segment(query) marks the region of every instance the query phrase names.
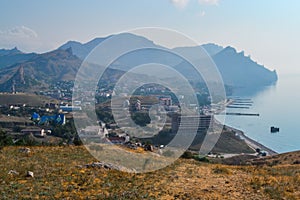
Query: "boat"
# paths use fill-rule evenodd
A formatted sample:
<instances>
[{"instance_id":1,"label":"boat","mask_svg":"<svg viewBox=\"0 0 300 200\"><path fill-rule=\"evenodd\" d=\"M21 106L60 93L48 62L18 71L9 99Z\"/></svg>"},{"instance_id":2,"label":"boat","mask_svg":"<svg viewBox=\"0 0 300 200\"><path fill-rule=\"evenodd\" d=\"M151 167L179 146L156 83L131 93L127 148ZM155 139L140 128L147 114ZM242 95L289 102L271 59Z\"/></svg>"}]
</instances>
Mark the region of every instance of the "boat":
<instances>
[{"instance_id":1,"label":"boat","mask_svg":"<svg viewBox=\"0 0 300 200\"><path fill-rule=\"evenodd\" d=\"M272 126L270 131L272 132L270 133L276 133L280 131L281 130L277 127Z\"/></svg>"}]
</instances>

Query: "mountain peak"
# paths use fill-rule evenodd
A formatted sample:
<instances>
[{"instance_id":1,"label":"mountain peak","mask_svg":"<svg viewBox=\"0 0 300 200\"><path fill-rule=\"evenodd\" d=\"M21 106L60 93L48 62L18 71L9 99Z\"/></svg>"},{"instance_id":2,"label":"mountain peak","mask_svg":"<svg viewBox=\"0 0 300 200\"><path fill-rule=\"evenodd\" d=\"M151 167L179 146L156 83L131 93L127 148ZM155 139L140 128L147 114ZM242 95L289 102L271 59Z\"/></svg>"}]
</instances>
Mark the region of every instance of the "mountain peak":
<instances>
[{"instance_id":1,"label":"mountain peak","mask_svg":"<svg viewBox=\"0 0 300 200\"><path fill-rule=\"evenodd\" d=\"M227 46L226 49L225 47L223 51L227 53L234 54L238 53L237 52L236 49L230 46Z\"/></svg>"},{"instance_id":2,"label":"mountain peak","mask_svg":"<svg viewBox=\"0 0 300 200\"><path fill-rule=\"evenodd\" d=\"M218 53L224 49L223 47L214 43L209 43L201 45L202 47L203 48L204 48L209 55L212 56Z\"/></svg>"},{"instance_id":3,"label":"mountain peak","mask_svg":"<svg viewBox=\"0 0 300 200\"><path fill-rule=\"evenodd\" d=\"M18 54L23 53L16 47L15 47L11 49L0 49L0 56L8 55L13 54Z\"/></svg>"},{"instance_id":4,"label":"mountain peak","mask_svg":"<svg viewBox=\"0 0 300 200\"><path fill-rule=\"evenodd\" d=\"M130 33L119 33L121 34L114 35L110 35L106 37L97 37L86 43L82 43L74 41L69 41L63 45L58 48L61 49L65 50L69 48L72 48L73 54L80 58L80 59L84 60L89 53L97 46L105 40L110 38L112 37L116 37L114 41L114 43L129 41L135 43L142 43L153 46L155 45L152 41L142 36L137 35ZM115 47L113 48L117 48L119 44L113 44L111 45Z\"/></svg>"}]
</instances>

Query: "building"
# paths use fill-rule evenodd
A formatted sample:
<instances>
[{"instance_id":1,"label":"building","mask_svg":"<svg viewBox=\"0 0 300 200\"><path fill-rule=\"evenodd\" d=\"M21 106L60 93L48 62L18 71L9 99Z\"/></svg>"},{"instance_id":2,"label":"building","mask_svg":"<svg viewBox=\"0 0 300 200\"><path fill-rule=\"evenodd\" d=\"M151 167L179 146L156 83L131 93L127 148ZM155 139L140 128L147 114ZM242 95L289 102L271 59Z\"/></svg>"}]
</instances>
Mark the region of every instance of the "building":
<instances>
[{"instance_id":1,"label":"building","mask_svg":"<svg viewBox=\"0 0 300 200\"><path fill-rule=\"evenodd\" d=\"M170 97L159 97L159 101L160 105L165 106L172 106L172 98Z\"/></svg>"},{"instance_id":2,"label":"building","mask_svg":"<svg viewBox=\"0 0 300 200\"><path fill-rule=\"evenodd\" d=\"M209 128L211 124L213 121L213 115L208 115L190 116L182 116L176 113L175 112L172 116L172 133L175 134L178 132L180 125L182 126L183 130L188 130L192 129L193 130L197 129L197 134L202 133ZM181 125L181 120L182 122L183 118L185 123Z\"/></svg>"},{"instance_id":3,"label":"building","mask_svg":"<svg viewBox=\"0 0 300 200\"><path fill-rule=\"evenodd\" d=\"M43 130L45 129L35 128L29 128L21 130L21 133L25 135L29 135L31 134L38 137L45 137L47 132L48 131Z\"/></svg>"},{"instance_id":4,"label":"building","mask_svg":"<svg viewBox=\"0 0 300 200\"><path fill-rule=\"evenodd\" d=\"M87 127L81 130L80 133L80 134L85 135L101 135L101 133L104 133L100 130L103 129L99 126L87 126Z\"/></svg>"},{"instance_id":5,"label":"building","mask_svg":"<svg viewBox=\"0 0 300 200\"><path fill-rule=\"evenodd\" d=\"M107 143L118 144L124 144L126 140L126 138L124 137L107 137L109 138L105 138L107 139Z\"/></svg>"},{"instance_id":6,"label":"building","mask_svg":"<svg viewBox=\"0 0 300 200\"><path fill-rule=\"evenodd\" d=\"M59 125L65 125L66 121L66 118L64 114L57 114L59 115L47 116L42 116L39 122L39 125L45 124L51 122L52 122Z\"/></svg>"},{"instance_id":7,"label":"building","mask_svg":"<svg viewBox=\"0 0 300 200\"><path fill-rule=\"evenodd\" d=\"M60 106L60 109L64 112L69 112L80 111L83 109L79 106Z\"/></svg>"},{"instance_id":8,"label":"building","mask_svg":"<svg viewBox=\"0 0 300 200\"><path fill-rule=\"evenodd\" d=\"M135 110L140 111L142 109L141 106L141 100L140 102L139 98L135 104Z\"/></svg>"}]
</instances>

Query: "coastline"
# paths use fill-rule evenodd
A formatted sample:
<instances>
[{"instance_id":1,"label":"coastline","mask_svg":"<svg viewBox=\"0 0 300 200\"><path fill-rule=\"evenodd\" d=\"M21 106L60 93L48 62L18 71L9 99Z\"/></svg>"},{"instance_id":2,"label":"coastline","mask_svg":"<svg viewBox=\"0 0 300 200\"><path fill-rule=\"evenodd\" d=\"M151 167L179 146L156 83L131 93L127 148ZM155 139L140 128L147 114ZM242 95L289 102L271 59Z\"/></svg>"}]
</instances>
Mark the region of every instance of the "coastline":
<instances>
[{"instance_id":1,"label":"coastline","mask_svg":"<svg viewBox=\"0 0 300 200\"><path fill-rule=\"evenodd\" d=\"M262 151L265 151L269 157L270 156L276 155L279 154L275 151L254 140L245 135L246 134L242 131L238 129L225 125L224 124L224 128L227 128L225 129L235 132L241 139L245 139L244 140L249 147L255 150L258 148Z\"/></svg>"}]
</instances>

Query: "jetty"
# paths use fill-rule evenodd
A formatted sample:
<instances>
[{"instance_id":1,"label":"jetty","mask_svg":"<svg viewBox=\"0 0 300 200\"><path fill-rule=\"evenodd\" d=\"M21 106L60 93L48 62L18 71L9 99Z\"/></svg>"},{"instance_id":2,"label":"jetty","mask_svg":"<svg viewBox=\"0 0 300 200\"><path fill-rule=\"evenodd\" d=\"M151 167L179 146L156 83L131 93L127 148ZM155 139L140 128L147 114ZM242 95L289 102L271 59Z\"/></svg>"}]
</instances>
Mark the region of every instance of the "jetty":
<instances>
[{"instance_id":1,"label":"jetty","mask_svg":"<svg viewBox=\"0 0 300 200\"><path fill-rule=\"evenodd\" d=\"M218 115L230 115L245 116L260 116L260 114L256 113L229 113L225 112L227 113L221 113Z\"/></svg>"},{"instance_id":2,"label":"jetty","mask_svg":"<svg viewBox=\"0 0 300 200\"><path fill-rule=\"evenodd\" d=\"M228 106L227 107L227 108L231 108L240 109L250 109L250 107L242 106L238 106L230 105Z\"/></svg>"}]
</instances>

